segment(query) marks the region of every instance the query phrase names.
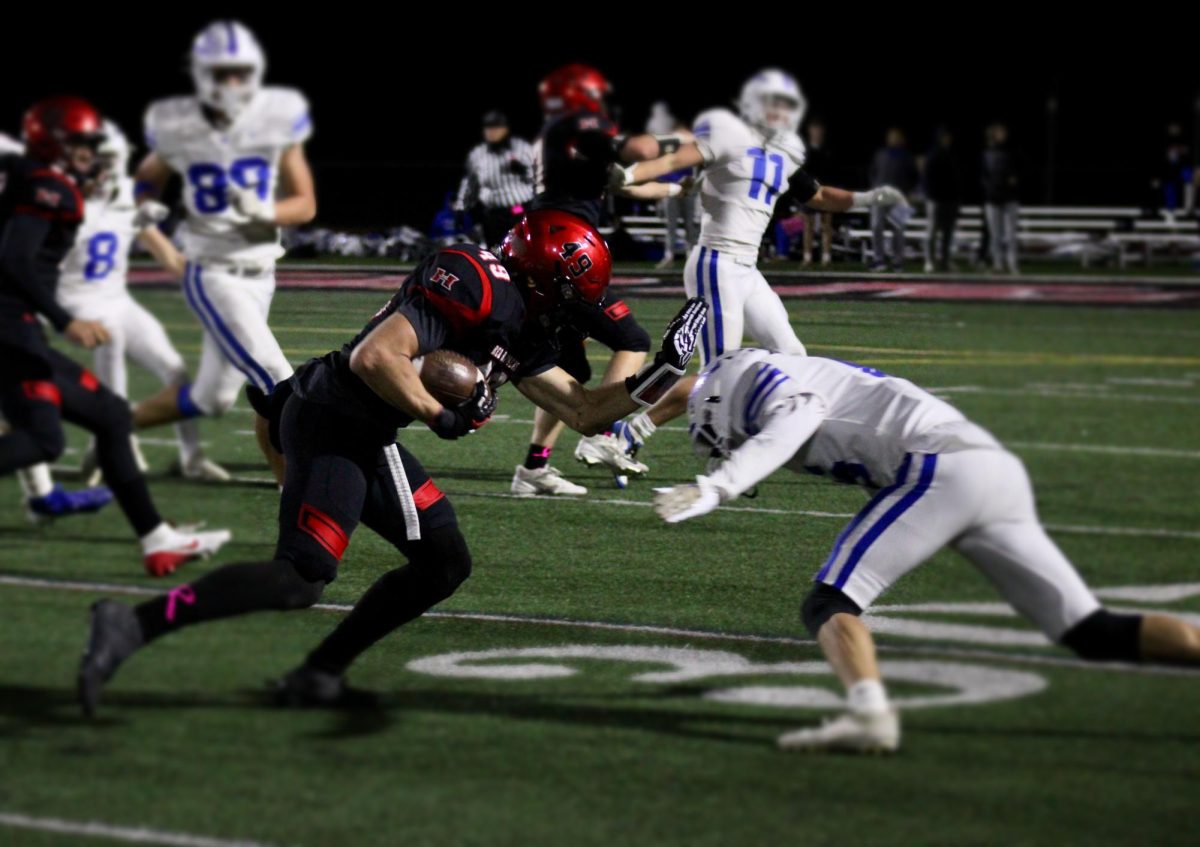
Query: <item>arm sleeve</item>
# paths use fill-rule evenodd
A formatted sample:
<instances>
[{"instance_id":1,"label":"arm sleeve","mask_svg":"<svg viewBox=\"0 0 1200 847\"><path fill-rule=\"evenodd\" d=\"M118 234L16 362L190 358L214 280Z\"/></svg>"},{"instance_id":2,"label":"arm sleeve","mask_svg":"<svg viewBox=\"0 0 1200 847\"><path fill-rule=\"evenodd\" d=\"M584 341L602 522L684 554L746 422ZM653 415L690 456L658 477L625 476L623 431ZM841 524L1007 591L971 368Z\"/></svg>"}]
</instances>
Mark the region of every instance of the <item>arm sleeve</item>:
<instances>
[{"instance_id":1,"label":"arm sleeve","mask_svg":"<svg viewBox=\"0 0 1200 847\"><path fill-rule=\"evenodd\" d=\"M809 173L800 168L790 177L789 190L799 203L806 203L819 191L820 185Z\"/></svg>"},{"instance_id":2,"label":"arm sleeve","mask_svg":"<svg viewBox=\"0 0 1200 847\"><path fill-rule=\"evenodd\" d=\"M693 131L696 144L704 158L704 164L708 165L730 152L736 135L737 125L732 114L725 109L714 109L700 114L693 123Z\"/></svg>"},{"instance_id":3,"label":"arm sleeve","mask_svg":"<svg viewBox=\"0 0 1200 847\"><path fill-rule=\"evenodd\" d=\"M818 396L810 394L801 394L783 398L758 414L764 425L757 433L742 444L706 479L719 490L722 501L728 501L745 492L783 466L816 431L826 416L825 404Z\"/></svg>"},{"instance_id":4,"label":"arm sleeve","mask_svg":"<svg viewBox=\"0 0 1200 847\"><path fill-rule=\"evenodd\" d=\"M37 215L17 213L11 217L0 240L0 274L9 289L20 293L35 311L45 316L60 333L72 320L72 316L56 302L52 285L38 275L37 255L51 227L51 221Z\"/></svg>"}]
</instances>

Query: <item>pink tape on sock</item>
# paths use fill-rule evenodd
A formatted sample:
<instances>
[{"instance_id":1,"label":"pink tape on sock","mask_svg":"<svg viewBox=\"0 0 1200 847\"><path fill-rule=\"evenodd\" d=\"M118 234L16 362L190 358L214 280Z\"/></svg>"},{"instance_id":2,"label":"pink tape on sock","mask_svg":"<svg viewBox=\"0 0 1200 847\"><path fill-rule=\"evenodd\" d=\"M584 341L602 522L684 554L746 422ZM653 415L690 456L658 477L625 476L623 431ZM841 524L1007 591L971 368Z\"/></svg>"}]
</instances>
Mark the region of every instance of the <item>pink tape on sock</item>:
<instances>
[{"instance_id":1,"label":"pink tape on sock","mask_svg":"<svg viewBox=\"0 0 1200 847\"><path fill-rule=\"evenodd\" d=\"M196 597L194 591L190 585L184 584L173 589L169 592L167 597L166 620L169 622L173 622L175 618L177 601L187 605L193 605L196 601Z\"/></svg>"},{"instance_id":2,"label":"pink tape on sock","mask_svg":"<svg viewBox=\"0 0 1200 847\"><path fill-rule=\"evenodd\" d=\"M551 454L553 448L549 447L546 447L541 451L533 454L535 458L541 458L548 459Z\"/></svg>"}]
</instances>

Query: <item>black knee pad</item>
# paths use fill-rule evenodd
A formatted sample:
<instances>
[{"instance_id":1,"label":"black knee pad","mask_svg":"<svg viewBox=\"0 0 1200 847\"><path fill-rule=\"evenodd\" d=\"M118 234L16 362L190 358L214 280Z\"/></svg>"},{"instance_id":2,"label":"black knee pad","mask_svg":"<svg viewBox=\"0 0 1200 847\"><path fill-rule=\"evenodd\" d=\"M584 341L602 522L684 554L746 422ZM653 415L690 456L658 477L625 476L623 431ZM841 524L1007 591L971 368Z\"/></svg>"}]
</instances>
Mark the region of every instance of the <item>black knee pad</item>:
<instances>
[{"instance_id":1,"label":"black knee pad","mask_svg":"<svg viewBox=\"0 0 1200 847\"><path fill-rule=\"evenodd\" d=\"M111 434L121 436L128 436L133 431L133 421L132 414L128 401L108 391L104 391L97 399L96 434Z\"/></svg>"},{"instance_id":2,"label":"black knee pad","mask_svg":"<svg viewBox=\"0 0 1200 847\"><path fill-rule=\"evenodd\" d=\"M282 563L281 572L280 598L281 608L285 610L291 610L307 608L318 602L322 595L326 582L322 580L312 581L304 577L297 569L294 563Z\"/></svg>"},{"instance_id":3,"label":"black knee pad","mask_svg":"<svg viewBox=\"0 0 1200 847\"><path fill-rule=\"evenodd\" d=\"M38 425L28 430L27 433L40 453L40 462L51 462L57 460L62 454L66 447L66 438L61 425L47 423L43 425Z\"/></svg>"},{"instance_id":4,"label":"black knee pad","mask_svg":"<svg viewBox=\"0 0 1200 847\"><path fill-rule=\"evenodd\" d=\"M840 613L848 613L856 616L861 615L862 609L841 590L823 583L817 583L805 599L802 608L802 619L809 632L815 637L823 625L834 615Z\"/></svg>"},{"instance_id":5,"label":"black knee pad","mask_svg":"<svg viewBox=\"0 0 1200 847\"><path fill-rule=\"evenodd\" d=\"M1141 655L1140 646L1142 615L1118 614L1101 608L1078 623L1062 636L1060 643L1073 651L1082 658L1093 661L1138 661Z\"/></svg>"},{"instance_id":6,"label":"black knee pad","mask_svg":"<svg viewBox=\"0 0 1200 847\"><path fill-rule=\"evenodd\" d=\"M339 560L324 550L305 545L304 547L294 546L279 549L276 554L276 558L289 562L299 578L308 583L323 586L336 579Z\"/></svg>"},{"instance_id":7,"label":"black knee pad","mask_svg":"<svg viewBox=\"0 0 1200 847\"><path fill-rule=\"evenodd\" d=\"M431 584L431 588L443 599L452 595L471 573L472 561L466 541L456 523L424 531L421 541L411 553L409 562L422 571Z\"/></svg>"}]
</instances>

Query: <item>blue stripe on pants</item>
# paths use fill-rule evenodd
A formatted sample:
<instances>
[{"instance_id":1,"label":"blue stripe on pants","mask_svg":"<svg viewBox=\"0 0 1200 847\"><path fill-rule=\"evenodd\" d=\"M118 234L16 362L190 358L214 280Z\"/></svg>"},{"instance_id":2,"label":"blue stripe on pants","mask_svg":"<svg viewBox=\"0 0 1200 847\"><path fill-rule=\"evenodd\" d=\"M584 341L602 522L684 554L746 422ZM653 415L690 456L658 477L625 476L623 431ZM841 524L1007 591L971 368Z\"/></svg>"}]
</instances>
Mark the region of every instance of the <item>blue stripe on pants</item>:
<instances>
[{"instance_id":1,"label":"blue stripe on pants","mask_svg":"<svg viewBox=\"0 0 1200 847\"><path fill-rule=\"evenodd\" d=\"M814 581L824 581L840 555L844 542L885 498L891 495L905 484L912 459L912 454L906 454L905 459L895 475L895 481L892 485L879 490L875 495L855 516L837 537L834 547L829 557L816 577Z\"/></svg>"},{"instance_id":2,"label":"blue stripe on pants","mask_svg":"<svg viewBox=\"0 0 1200 847\"><path fill-rule=\"evenodd\" d=\"M920 476L915 486L886 512L875 525L871 527L858 542L834 583L834 587L842 589L856 566L875 540L919 500L928 489L932 481L936 467L937 454L924 454L922 462Z\"/></svg>"},{"instance_id":3,"label":"blue stripe on pants","mask_svg":"<svg viewBox=\"0 0 1200 847\"><path fill-rule=\"evenodd\" d=\"M724 353L723 325L718 276L718 264L719 252L714 249L711 253L709 279L714 317L714 346L717 357Z\"/></svg>"},{"instance_id":4,"label":"blue stripe on pants","mask_svg":"<svg viewBox=\"0 0 1200 847\"><path fill-rule=\"evenodd\" d=\"M238 367L249 377L252 384L269 394L273 391L275 384L269 373L258 363L253 358L223 321L204 291L202 279L202 268L197 264L194 283L195 290L200 302L207 310L217 330L240 359L246 367ZM246 369L253 372L253 377ZM236 367L238 362L233 361Z\"/></svg>"},{"instance_id":5,"label":"blue stripe on pants","mask_svg":"<svg viewBox=\"0 0 1200 847\"><path fill-rule=\"evenodd\" d=\"M704 295L704 285L703 272L707 250L705 247L700 247L700 253L696 265L697 295L699 298L707 300ZM705 365L711 360L711 356L708 338L708 321L702 329L701 335L703 358Z\"/></svg>"},{"instance_id":6,"label":"blue stripe on pants","mask_svg":"<svg viewBox=\"0 0 1200 847\"><path fill-rule=\"evenodd\" d=\"M199 272L199 266L194 263L187 263L185 271L184 284L184 294L191 308L201 322L206 332L216 343L223 357L233 365L249 382L253 383L253 376L237 358L235 352L228 348L224 340L214 327L209 316L200 304L195 287L195 281Z\"/></svg>"}]
</instances>

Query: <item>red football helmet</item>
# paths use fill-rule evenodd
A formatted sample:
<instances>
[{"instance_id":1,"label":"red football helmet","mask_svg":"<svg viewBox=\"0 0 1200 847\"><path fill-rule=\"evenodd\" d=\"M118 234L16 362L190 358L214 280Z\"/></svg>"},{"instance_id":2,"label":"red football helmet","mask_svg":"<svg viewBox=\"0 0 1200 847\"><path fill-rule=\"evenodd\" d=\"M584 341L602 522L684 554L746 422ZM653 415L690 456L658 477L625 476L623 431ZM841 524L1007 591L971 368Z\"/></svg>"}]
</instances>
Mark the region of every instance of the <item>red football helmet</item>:
<instances>
[{"instance_id":1,"label":"red football helmet","mask_svg":"<svg viewBox=\"0 0 1200 847\"><path fill-rule=\"evenodd\" d=\"M58 162L66 157L66 145L74 143L85 143L97 147L104 137L101 117L95 108L81 97L59 96L41 100L29 108L23 117L22 134L28 154L48 162Z\"/></svg>"},{"instance_id":2,"label":"red football helmet","mask_svg":"<svg viewBox=\"0 0 1200 847\"><path fill-rule=\"evenodd\" d=\"M595 68L581 64L570 64L556 69L546 76L539 85L539 97L544 114L548 116L578 111L605 112L605 99L613 89L606 78Z\"/></svg>"},{"instance_id":3,"label":"red football helmet","mask_svg":"<svg viewBox=\"0 0 1200 847\"><path fill-rule=\"evenodd\" d=\"M584 220L564 211L548 209L530 212L508 233L500 249L503 264L526 295L527 315L533 317L553 314L559 307L572 302L581 302L597 305L603 302L610 280L612 264L609 249L598 231Z\"/></svg>"}]
</instances>

